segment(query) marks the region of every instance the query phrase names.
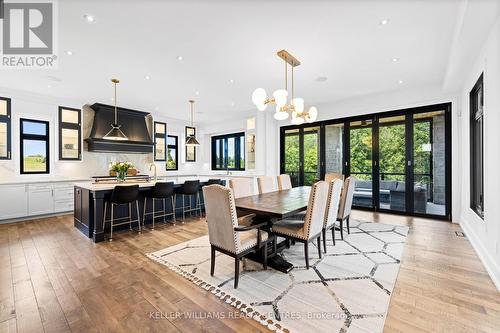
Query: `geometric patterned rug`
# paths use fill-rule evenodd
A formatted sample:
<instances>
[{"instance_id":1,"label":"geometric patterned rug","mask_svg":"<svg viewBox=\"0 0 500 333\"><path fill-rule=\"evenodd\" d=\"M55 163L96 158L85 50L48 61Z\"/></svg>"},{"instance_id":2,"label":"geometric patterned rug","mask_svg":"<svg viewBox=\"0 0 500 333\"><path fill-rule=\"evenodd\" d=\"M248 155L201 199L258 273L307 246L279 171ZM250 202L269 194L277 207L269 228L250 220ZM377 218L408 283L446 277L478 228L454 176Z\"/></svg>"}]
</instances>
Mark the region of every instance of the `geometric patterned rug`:
<instances>
[{"instance_id":1,"label":"geometric patterned rug","mask_svg":"<svg viewBox=\"0 0 500 333\"><path fill-rule=\"evenodd\" d=\"M207 235L146 255L150 258L165 266L238 309L240 313L252 318L274 331L281 332L382 332L392 292L397 276L409 227L353 220L350 221L351 233L344 232L344 241L337 239L334 247L332 243L331 232L327 233L327 254L322 253L322 259L319 258L315 242L309 243L310 269L306 271L302 242L282 251L283 257L294 265L294 269L288 273L282 273L270 268L263 270L261 265L250 260L244 260L238 289L233 289L234 259L221 253L217 254L214 277L210 276L210 247ZM338 230L335 238L340 238Z\"/></svg>"}]
</instances>

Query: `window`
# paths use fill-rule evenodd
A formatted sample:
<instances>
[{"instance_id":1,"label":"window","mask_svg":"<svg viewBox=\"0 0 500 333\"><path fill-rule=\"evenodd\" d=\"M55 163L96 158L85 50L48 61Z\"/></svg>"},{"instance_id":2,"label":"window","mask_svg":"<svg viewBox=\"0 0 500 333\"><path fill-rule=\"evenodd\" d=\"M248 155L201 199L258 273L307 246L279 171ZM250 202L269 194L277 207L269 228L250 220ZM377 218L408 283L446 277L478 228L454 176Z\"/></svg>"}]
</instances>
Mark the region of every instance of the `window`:
<instances>
[{"instance_id":1,"label":"window","mask_svg":"<svg viewBox=\"0 0 500 333\"><path fill-rule=\"evenodd\" d=\"M154 135L155 139L155 143L154 160L157 161L166 161L166 146L167 128L166 123L160 122L156 122L154 123L155 127L155 133Z\"/></svg>"},{"instance_id":2,"label":"window","mask_svg":"<svg viewBox=\"0 0 500 333\"><path fill-rule=\"evenodd\" d=\"M20 119L20 153L21 174L38 174L49 173L49 122L44 121L25 119Z\"/></svg>"},{"instance_id":3,"label":"window","mask_svg":"<svg viewBox=\"0 0 500 333\"><path fill-rule=\"evenodd\" d=\"M167 157L166 170L178 170L178 136L171 135L167 135Z\"/></svg>"},{"instance_id":4,"label":"window","mask_svg":"<svg viewBox=\"0 0 500 333\"><path fill-rule=\"evenodd\" d=\"M245 170L245 133L235 133L226 135L212 137L212 170Z\"/></svg>"},{"instance_id":5,"label":"window","mask_svg":"<svg viewBox=\"0 0 500 333\"><path fill-rule=\"evenodd\" d=\"M81 110L63 107L59 106L59 160L81 160Z\"/></svg>"},{"instance_id":6,"label":"window","mask_svg":"<svg viewBox=\"0 0 500 333\"><path fill-rule=\"evenodd\" d=\"M196 160L196 147L194 146L186 146L186 162L195 162ZM187 139L189 136L196 137L196 128L187 126L185 128L185 133Z\"/></svg>"},{"instance_id":7,"label":"window","mask_svg":"<svg viewBox=\"0 0 500 333\"><path fill-rule=\"evenodd\" d=\"M0 97L0 160L7 159L11 159L11 138L10 134L11 130L11 100L7 98Z\"/></svg>"},{"instance_id":8,"label":"window","mask_svg":"<svg viewBox=\"0 0 500 333\"><path fill-rule=\"evenodd\" d=\"M483 108L484 104L483 81L483 75L481 75L474 87L470 93L470 171L471 175L470 180L470 208L474 211L482 218L484 218L484 172L483 137L483 131L484 113Z\"/></svg>"}]
</instances>

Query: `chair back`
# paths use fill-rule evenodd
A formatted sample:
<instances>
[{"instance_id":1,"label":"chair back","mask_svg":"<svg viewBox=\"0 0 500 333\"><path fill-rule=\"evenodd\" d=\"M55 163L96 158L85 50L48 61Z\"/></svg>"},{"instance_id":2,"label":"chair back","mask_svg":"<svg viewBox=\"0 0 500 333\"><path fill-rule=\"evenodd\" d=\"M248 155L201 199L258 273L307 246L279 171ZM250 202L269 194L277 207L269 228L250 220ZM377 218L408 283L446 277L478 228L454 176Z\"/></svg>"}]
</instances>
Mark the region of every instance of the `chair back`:
<instances>
[{"instance_id":1,"label":"chair back","mask_svg":"<svg viewBox=\"0 0 500 333\"><path fill-rule=\"evenodd\" d=\"M336 219L337 219L340 201L343 184L343 181L340 179L336 179L329 183L329 189L327 203L327 212L325 213L325 217L324 226L330 225L335 223Z\"/></svg>"},{"instance_id":2,"label":"chair back","mask_svg":"<svg viewBox=\"0 0 500 333\"><path fill-rule=\"evenodd\" d=\"M308 206L306 214L304 221L305 235L308 240L317 235L322 231L323 226L325 217L328 194L329 186L325 181L319 181L313 185L310 193Z\"/></svg>"},{"instance_id":3,"label":"chair back","mask_svg":"<svg viewBox=\"0 0 500 333\"><path fill-rule=\"evenodd\" d=\"M207 181L207 185L212 185L216 184L217 185L221 185L221 179L210 179Z\"/></svg>"},{"instance_id":4,"label":"chair back","mask_svg":"<svg viewBox=\"0 0 500 333\"><path fill-rule=\"evenodd\" d=\"M252 179L248 178L234 178L229 180L229 187L233 190L234 198L236 199L253 195L252 188Z\"/></svg>"},{"instance_id":5,"label":"chair back","mask_svg":"<svg viewBox=\"0 0 500 333\"><path fill-rule=\"evenodd\" d=\"M172 182L157 182L153 188L151 196L154 198L168 198L172 196L174 192L174 183Z\"/></svg>"},{"instance_id":6,"label":"chair back","mask_svg":"<svg viewBox=\"0 0 500 333\"><path fill-rule=\"evenodd\" d=\"M278 189L281 191L291 189L292 187L291 179L289 175L287 174L282 174L277 177L278 185Z\"/></svg>"},{"instance_id":7,"label":"chair back","mask_svg":"<svg viewBox=\"0 0 500 333\"><path fill-rule=\"evenodd\" d=\"M111 194L110 201L111 202L117 204L125 204L130 203L138 199L139 195L139 185L129 185L127 186L115 186Z\"/></svg>"},{"instance_id":8,"label":"chair back","mask_svg":"<svg viewBox=\"0 0 500 333\"><path fill-rule=\"evenodd\" d=\"M238 226L238 222L234 199L233 190L219 185L208 185L203 187L203 195L205 199L206 219L208 226L208 231L210 244L229 251L233 253L238 253L240 246L240 238L237 232L233 229Z\"/></svg>"},{"instance_id":9,"label":"chair back","mask_svg":"<svg viewBox=\"0 0 500 333\"><path fill-rule=\"evenodd\" d=\"M262 194L270 192L277 191L276 190L273 177L263 176L265 177L258 177L257 180L259 194Z\"/></svg>"},{"instance_id":10,"label":"chair back","mask_svg":"<svg viewBox=\"0 0 500 333\"><path fill-rule=\"evenodd\" d=\"M329 183L333 181L334 180L339 179L343 181L344 181L344 175L340 173L326 173L325 176L325 181Z\"/></svg>"},{"instance_id":11,"label":"chair back","mask_svg":"<svg viewBox=\"0 0 500 333\"><path fill-rule=\"evenodd\" d=\"M197 194L199 192L200 188L200 181L198 180L186 180L182 186L182 191L181 189L182 194L191 195Z\"/></svg>"},{"instance_id":12,"label":"chair back","mask_svg":"<svg viewBox=\"0 0 500 333\"><path fill-rule=\"evenodd\" d=\"M349 216L351 212L352 205L355 185L357 179L351 176L345 180L340 203L338 214L338 219L343 219Z\"/></svg>"}]
</instances>

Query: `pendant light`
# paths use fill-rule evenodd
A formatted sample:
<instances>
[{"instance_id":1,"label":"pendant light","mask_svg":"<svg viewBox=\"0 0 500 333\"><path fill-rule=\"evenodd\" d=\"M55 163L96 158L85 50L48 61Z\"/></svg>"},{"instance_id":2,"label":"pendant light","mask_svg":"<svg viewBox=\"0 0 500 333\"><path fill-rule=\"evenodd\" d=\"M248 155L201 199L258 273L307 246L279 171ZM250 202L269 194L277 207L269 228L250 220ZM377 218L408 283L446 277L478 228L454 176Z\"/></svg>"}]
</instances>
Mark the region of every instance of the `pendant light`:
<instances>
[{"instance_id":1,"label":"pendant light","mask_svg":"<svg viewBox=\"0 0 500 333\"><path fill-rule=\"evenodd\" d=\"M200 144L196 139L194 135L191 135L186 137L185 145L188 146L200 146ZM194 109L194 105L195 101L193 100L189 100L191 113L191 127L195 127L193 125Z\"/></svg>"},{"instance_id":2,"label":"pendant light","mask_svg":"<svg viewBox=\"0 0 500 333\"><path fill-rule=\"evenodd\" d=\"M128 138L120 129L121 125L118 124L117 105L117 85L120 81L117 79L113 79L111 80L114 85L114 121L111 125L112 129L102 138L108 140L120 141L124 141L128 140Z\"/></svg>"}]
</instances>

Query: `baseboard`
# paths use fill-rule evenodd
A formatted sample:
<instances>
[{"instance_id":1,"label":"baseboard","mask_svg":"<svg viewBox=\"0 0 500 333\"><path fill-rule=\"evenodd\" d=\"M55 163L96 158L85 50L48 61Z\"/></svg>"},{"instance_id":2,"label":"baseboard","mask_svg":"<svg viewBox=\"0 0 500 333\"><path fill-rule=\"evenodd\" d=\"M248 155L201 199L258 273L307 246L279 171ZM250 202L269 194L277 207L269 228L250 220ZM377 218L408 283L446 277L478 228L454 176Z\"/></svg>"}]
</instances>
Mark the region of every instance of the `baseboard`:
<instances>
[{"instance_id":1,"label":"baseboard","mask_svg":"<svg viewBox=\"0 0 500 333\"><path fill-rule=\"evenodd\" d=\"M460 221L460 225L464 231L472 246L492 280L498 291L500 291L500 266L496 263L494 259L490 254L484 247L482 243L475 233L471 229L468 222L462 218Z\"/></svg>"},{"instance_id":2,"label":"baseboard","mask_svg":"<svg viewBox=\"0 0 500 333\"><path fill-rule=\"evenodd\" d=\"M37 219L57 216L73 214L73 210L69 211L62 212L47 214L30 216L8 219L4 220L0 220L0 224L6 224L10 223L23 222Z\"/></svg>"}]
</instances>

